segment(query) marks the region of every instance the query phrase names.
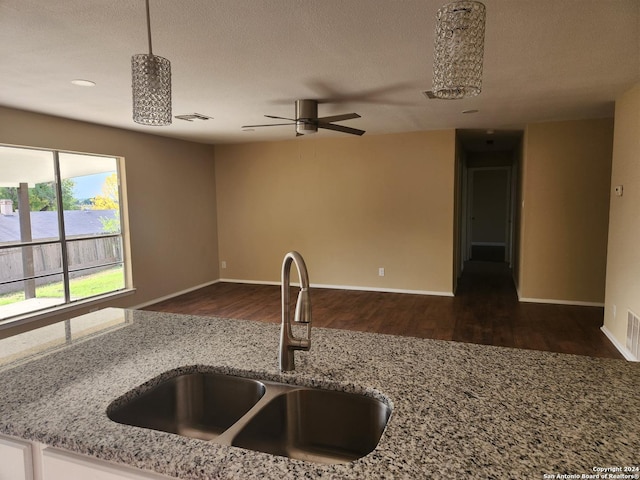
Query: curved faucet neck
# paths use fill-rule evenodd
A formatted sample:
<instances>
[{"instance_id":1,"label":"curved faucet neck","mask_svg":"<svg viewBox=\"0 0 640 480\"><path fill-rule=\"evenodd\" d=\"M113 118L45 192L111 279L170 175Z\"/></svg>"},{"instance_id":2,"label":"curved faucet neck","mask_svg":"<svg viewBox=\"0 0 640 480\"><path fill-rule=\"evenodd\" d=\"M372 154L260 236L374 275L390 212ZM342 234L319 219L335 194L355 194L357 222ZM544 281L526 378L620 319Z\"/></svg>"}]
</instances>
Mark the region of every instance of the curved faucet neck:
<instances>
[{"instance_id":1,"label":"curved faucet neck","mask_svg":"<svg viewBox=\"0 0 640 480\"><path fill-rule=\"evenodd\" d=\"M282 279L283 287L286 280L287 286L289 286L290 280L290 275L291 263L295 264L300 282L301 289L309 289L309 282L307 269L303 258L297 251L293 251L286 254L283 261L282 270Z\"/></svg>"},{"instance_id":2,"label":"curved faucet neck","mask_svg":"<svg viewBox=\"0 0 640 480\"><path fill-rule=\"evenodd\" d=\"M298 252L293 251L286 254L283 261L281 278L282 322L280 339L279 362L281 371L289 371L294 369L294 350L309 350L310 346L311 324L311 306L309 296L309 281L306 265L302 257ZM300 281L300 291L296 305L294 322L307 324L307 338L296 338L293 334L291 326L290 311L290 277L291 263L295 263Z\"/></svg>"}]
</instances>

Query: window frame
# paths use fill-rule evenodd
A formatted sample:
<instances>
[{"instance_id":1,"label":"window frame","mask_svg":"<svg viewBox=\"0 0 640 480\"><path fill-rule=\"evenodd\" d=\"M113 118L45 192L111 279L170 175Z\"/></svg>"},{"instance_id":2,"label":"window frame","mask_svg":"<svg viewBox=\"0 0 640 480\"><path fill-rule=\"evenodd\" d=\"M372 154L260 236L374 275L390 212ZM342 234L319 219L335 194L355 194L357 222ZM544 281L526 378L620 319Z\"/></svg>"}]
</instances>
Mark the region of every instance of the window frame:
<instances>
[{"instance_id":1,"label":"window frame","mask_svg":"<svg viewBox=\"0 0 640 480\"><path fill-rule=\"evenodd\" d=\"M64 295L61 303L56 305L37 309L0 319L0 338L4 337L2 330L56 315L69 311L128 295L134 293L128 229L128 216L124 183L124 157L114 155L76 152L67 150L14 145L0 143L0 147L42 151L52 153L52 158L56 198L58 234L58 238L17 242L4 244L0 244L0 250L27 247L36 247L46 245L60 245L62 269L57 273L42 273L23 277L17 280L1 281L0 285L49 277L53 275L62 276L63 289ZM109 158L115 159L118 193L118 213L120 220L120 233L112 233L75 236L68 237L65 227L63 201L62 178L60 166L60 154L81 155ZM70 286L71 274L85 270L90 270L97 267L105 267L122 265L124 286L118 289L72 300ZM79 268L70 268L70 263L68 244L81 241L108 238L120 238L122 261L110 262L94 266Z\"/></svg>"}]
</instances>

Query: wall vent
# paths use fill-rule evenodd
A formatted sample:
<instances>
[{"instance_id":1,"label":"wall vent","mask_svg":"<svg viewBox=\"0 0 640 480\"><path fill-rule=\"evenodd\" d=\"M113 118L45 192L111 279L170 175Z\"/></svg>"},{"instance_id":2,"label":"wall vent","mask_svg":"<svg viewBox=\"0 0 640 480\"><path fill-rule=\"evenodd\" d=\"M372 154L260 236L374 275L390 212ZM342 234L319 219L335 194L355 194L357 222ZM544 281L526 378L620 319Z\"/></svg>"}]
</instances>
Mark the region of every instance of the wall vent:
<instances>
[{"instance_id":1,"label":"wall vent","mask_svg":"<svg viewBox=\"0 0 640 480\"><path fill-rule=\"evenodd\" d=\"M628 310L628 317L627 334L626 347L632 354L636 359L640 359L640 318L632 312Z\"/></svg>"}]
</instances>

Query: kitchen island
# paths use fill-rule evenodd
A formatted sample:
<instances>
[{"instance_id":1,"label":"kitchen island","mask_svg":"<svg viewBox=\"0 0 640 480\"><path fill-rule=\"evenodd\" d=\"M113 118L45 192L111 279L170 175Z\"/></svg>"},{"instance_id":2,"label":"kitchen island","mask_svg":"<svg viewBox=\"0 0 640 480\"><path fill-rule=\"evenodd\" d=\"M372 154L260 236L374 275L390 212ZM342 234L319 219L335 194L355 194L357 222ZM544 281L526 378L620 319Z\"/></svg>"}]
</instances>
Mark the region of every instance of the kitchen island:
<instances>
[{"instance_id":1,"label":"kitchen island","mask_svg":"<svg viewBox=\"0 0 640 480\"><path fill-rule=\"evenodd\" d=\"M1 369L0 433L92 457L187 480L218 478L241 479L288 478L421 478L442 479L465 478L557 478L561 475L598 475L598 469L631 467L628 478L640 478L632 468L640 466L640 364L625 361L340 330L313 328L311 351L296 353L296 371L281 374L276 366L280 325L233 319L201 317L132 310L108 309L104 310L114 320L108 331L67 340L41 353L34 349L26 359L17 357ZM107 418L107 408L115 400L148 381L178 368L188 371L208 371L364 394L386 401L393 411L377 448L367 456L346 464L317 464L116 423ZM0 341L0 352L7 346L11 338Z\"/></svg>"}]
</instances>

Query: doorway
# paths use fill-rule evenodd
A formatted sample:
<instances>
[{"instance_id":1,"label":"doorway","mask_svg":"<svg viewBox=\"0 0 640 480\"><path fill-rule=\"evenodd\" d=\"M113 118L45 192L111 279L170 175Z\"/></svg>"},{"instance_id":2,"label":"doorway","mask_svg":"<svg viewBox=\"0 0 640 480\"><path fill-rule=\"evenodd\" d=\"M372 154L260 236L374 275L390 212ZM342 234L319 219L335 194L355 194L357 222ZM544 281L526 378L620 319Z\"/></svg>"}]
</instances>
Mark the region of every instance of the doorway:
<instances>
[{"instance_id":1,"label":"doorway","mask_svg":"<svg viewBox=\"0 0 640 480\"><path fill-rule=\"evenodd\" d=\"M464 130L459 130L455 133L457 138L456 169L456 243L455 262L456 280L461 277L464 271L472 266L474 273L478 273L478 267L484 265L490 270L499 267L510 272L517 260L517 215L518 175L521 158L521 147L522 131Z\"/></svg>"},{"instance_id":2,"label":"doorway","mask_svg":"<svg viewBox=\"0 0 640 480\"><path fill-rule=\"evenodd\" d=\"M474 167L468 169L468 194L467 223L469 232L467 248L469 252L469 259L475 261L507 262L511 264L511 217L511 166L507 167Z\"/></svg>"}]
</instances>

